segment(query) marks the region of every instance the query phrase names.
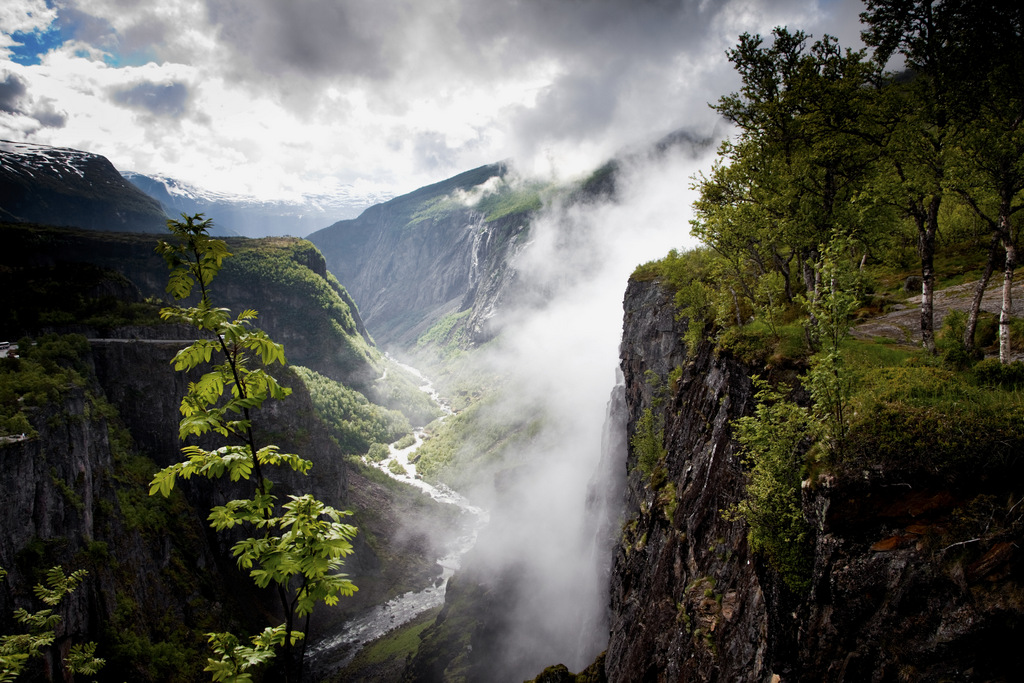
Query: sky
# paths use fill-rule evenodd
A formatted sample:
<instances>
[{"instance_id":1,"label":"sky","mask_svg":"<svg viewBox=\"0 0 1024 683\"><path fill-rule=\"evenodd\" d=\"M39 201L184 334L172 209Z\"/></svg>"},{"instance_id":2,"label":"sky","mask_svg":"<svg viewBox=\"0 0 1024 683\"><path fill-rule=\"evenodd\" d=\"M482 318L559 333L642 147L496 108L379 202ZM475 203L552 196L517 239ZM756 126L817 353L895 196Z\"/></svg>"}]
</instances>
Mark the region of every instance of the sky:
<instances>
[{"instance_id":1,"label":"sky","mask_svg":"<svg viewBox=\"0 0 1024 683\"><path fill-rule=\"evenodd\" d=\"M403 193L486 163L509 159L523 174L567 178L590 171L617 152L683 127L701 134L721 134L722 124L707 105L740 85L724 54L742 32L768 34L776 25L839 36L842 45L858 47L860 0L239 0L4 0L0 7L0 138L75 148L104 155L120 170L165 175L214 190L284 198L347 186L358 192Z\"/></svg>"}]
</instances>

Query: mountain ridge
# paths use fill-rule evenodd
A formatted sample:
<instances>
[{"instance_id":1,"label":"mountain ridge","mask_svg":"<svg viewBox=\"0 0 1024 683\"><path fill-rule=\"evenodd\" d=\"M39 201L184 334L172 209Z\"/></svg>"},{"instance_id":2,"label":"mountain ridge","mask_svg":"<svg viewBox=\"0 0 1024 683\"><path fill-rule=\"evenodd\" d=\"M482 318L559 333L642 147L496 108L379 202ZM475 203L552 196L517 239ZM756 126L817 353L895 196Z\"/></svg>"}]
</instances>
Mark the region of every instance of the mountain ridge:
<instances>
[{"instance_id":1,"label":"mountain ridge","mask_svg":"<svg viewBox=\"0 0 1024 683\"><path fill-rule=\"evenodd\" d=\"M164 231L167 217L159 203L123 179L111 162L103 156L74 149L0 140L0 220L77 227L90 230L106 230L155 233Z\"/></svg>"},{"instance_id":2,"label":"mountain ridge","mask_svg":"<svg viewBox=\"0 0 1024 683\"><path fill-rule=\"evenodd\" d=\"M260 237L285 234L303 237L339 220L355 217L369 206L390 199L390 195L383 193L358 194L351 186L344 186L331 193L302 194L298 199L261 199L256 196L210 190L160 174L145 174L132 171L124 171L120 174L130 183L158 201L171 215L200 213L216 219L215 224L224 232L250 237Z\"/></svg>"}]
</instances>

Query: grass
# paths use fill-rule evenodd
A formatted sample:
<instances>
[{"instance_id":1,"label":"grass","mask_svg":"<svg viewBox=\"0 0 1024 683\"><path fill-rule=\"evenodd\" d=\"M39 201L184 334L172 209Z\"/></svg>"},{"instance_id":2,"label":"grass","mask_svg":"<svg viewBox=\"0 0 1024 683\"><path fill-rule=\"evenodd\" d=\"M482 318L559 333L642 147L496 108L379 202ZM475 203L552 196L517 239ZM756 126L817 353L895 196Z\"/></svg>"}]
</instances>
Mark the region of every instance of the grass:
<instances>
[{"instance_id":1,"label":"grass","mask_svg":"<svg viewBox=\"0 0 1024 683\"><path fill-rule=\"evenodd\" d=\"M437 322L416 341L417 349L429 347L442 359L452 359L470 346L470 341L466 326L472 314L472 309L451 313Z\"/></svg>"},{"instance_id":2,"label":"grass","mask_svg":"<svg viewBox=\"0 0 1024 683\"><path fill-rule=\"evenodd\" d=\"M802 363L810 354L802 321L777 326L775 335L766 323L756 320L745 325L726 328L718 338L718 347L720 351L728 352L742 362L751 366L764 365L772 368L794 363Z\"/></svg>"},{"instance_id":3,"label":"grass","mask_svg":"<svg viewBox=\"0 0 1024 683\"><path fill-rule=\"evenodd\" d=\"M494 402L485 398L442 422L432 424L428 430L430 437L416 450L417 471L425 480L433 482L441 481L455 488L492 474L502 467L507 449L535 437L539 433L544 417L538 413L513 416L494 415Z\"/></svg>"},{"instance_id":4,"label":"grass","mask_svg":"<svg viewBox=\"0 0 1024 683\"><path fill-rule=\"evenodd\" d=\"M1015 369L993 371L991 363L980 365L979 370L951 368L920 350L866 341L848 340L843 345L844 356L855 383L849 402L851 410L849 438L833 466L841 471L871 469L897 477L920 476L952 482L963 474L976 481L1004 470L1018 469L1019 454L1024 452L1024 423L1018 418L1024 409L1024 395L1013 381L1000 382L1004 374L1014 380Z\"/></svg>"},{"instance_id":5,"label":"grass","mask_svg":"<svg viewBox=\"0 0 1024 683\"><path fill-rule=\"evenodd\" d=\"M441 608L439 607L428 611L418 617L411 622L385 635L364 648L355 658L348 668L349 671L360 669L370 665L393 661L404 662L407 656L415 654L419 646L421 633L432 624Z\"/></svg>"}]
</instances>

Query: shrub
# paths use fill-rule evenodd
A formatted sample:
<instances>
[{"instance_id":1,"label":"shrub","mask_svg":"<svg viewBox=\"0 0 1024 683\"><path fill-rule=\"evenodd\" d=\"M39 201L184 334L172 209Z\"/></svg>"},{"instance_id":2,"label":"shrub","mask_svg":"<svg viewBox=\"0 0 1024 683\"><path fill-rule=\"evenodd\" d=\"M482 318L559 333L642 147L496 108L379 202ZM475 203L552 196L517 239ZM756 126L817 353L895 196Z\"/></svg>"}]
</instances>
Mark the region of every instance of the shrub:
<instances>
[{"instance_id":1,"label":"shrub","mask_svg":"<svg viewBox=\"0 0 1024 683\"><path fill-rule=\"evenodd\" d=\"M378 443L374 443L370 447L367 453L367 459L373 462L379 462L387 458L389 454L389 449L386 444Z\"/></svg>"},{"instance_id":2,"label":"shrub","mask_svg":"<svg viewBox=\"0 0 1024 683\"><path fill-rule=\"evenodd\" d=\"M964 345L963 340L966 329L967 314L962 311L950 311L944 318L942 328L936 340L936 346L944 361L949 367L960 369L968 368L977 359L975 355L969 353Z\"/></svg>"},{"instance_id":3,"label":"shrub","mask_svg":"<svg viewBox=\"0 0 1024 683\"><path fill-rule=\"evenodd\" d=\"M636 458L636 465L649 479L652 475L656 467L663 462L667 454L663 444L664 436L663 429L659 419L655 417L651 409L647 408L643 412L636 425L636 429L630 440L630 446Z\"/></svg>"},{"instance_id":4,"label":"shrub","mask_svg":"<svg viewBox=\"0 0 1024 683\"><path fill-rule=\"evenodd\" d=\"M1010 321L1010 337L1011 349L1015 351L1020 351L1024 350L1024 319L1018 318L1012 318Z\"/></svg>"},{"instance_id":5,"label":"shrub","mask_svg":"<svg viewBox=\"0 0 1024 683\"><path fill-rule=\"evenodd\" d=\"M1018 416L997 403L979 404L962 400L942 405L914 405L907 401L883 402L851 427L845 451L845 461L857 469L876 469L891 475L898 472L935 477L951 482L961 475L969 474L972 481L978 481L989 467L1000 471L1007 466L1015 467L1020 454L1024 452L1024 433Z\"/></svg>"},{"instance_id":6,"label":"shrub","mask_svg":"<svg viewBox=\"0 0 1024 683\"><path fill-rule=\"evenodd\" d=\"M1005 365L1000 362L998 358L990 358L979 361L972 369L972 375L980 385L995 388L1016 388L1024 384L1024 363L1018 361Z\"/></svg>"},{"instance_id":7,"label":"shrub","mask_svg":"<svg viewBox=\"0 0 1024 683\"><path fill-rule=\"evenodd\" d=\"M729 518L742 517L749 526L748 541L752 550L764 554L769 564L779 572L787 585L794 591L802 592L808 588L813 555L812 529L802 513L801 494L805 452L814 425L807 410L786 399L782 393L755 377L757 406L754 415L738 419L733 423L737 441L741 444L743 461L750 469L744 499L727 512Z\"/></svg>"},{"instance_id":8,"label":"shrub","mask_svg":"<svg viewBox=\"0 0 1024 683\"><path fill-rule=\"evenodd\" d=\"M981 348L993 346L997 342L998 334L998 317L987 313L981 313L977 322L974 340L975 346ZM1012 323L1011 321L1011 345L1014 339ZM1024 328L1020 331L1024 334Z\"/></svg>"}]
</instances>

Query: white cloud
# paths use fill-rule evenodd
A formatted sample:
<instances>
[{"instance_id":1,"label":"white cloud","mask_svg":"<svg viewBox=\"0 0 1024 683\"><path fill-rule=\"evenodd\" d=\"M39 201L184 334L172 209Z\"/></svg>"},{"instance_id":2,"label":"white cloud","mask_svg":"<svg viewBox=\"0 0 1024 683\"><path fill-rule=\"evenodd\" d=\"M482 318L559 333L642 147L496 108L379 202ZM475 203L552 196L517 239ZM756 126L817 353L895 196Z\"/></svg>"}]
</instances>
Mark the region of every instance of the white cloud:
<instances>
[{"instance_id":1,"label":"white cloud","mask_svg":"<svg viewBox=\"0 0 1024 683\"><path fill-rule=\"evenodd\" d=\"M63 128L36 126L28 131L9 116L0 119L0 134L67 146L81 146L109 157L119 168L163 173L217 189L275 194L343 182L402 192L481 164L514 157L522 170L574 174L592 168L625 145L687 126L710 132L716 120L706 103L738 85L723 54L741 31L769 32L775 24L789 23L819 34L832 16L842 19L832 30L847 35L859 4L848 0L751 0L662 2L598 0L583 3L534 0L483 3L470 0L281 3L277 0L179 0L151 4L114 0L65 0L49 10L42 0L12 0L0 9L0 51L9 44L14 30L44 30L54 21L67 41L33 66L0 64L24 82L28 97L65 116Z\"/></svg>"},{"instance_id":2,"label":"white cloud","mask_svg":"<svg viewBox=\"0 0 1024 683\"><path fill-rule=\"evenodd\" d=\"M47 6L45 0L6 0L0 6L0 58L7 57L11 54L9 49L18 42L11 35L16 32L26 33L44 30L56 19L56 10Z\"/></svg>"}]
</instances>

